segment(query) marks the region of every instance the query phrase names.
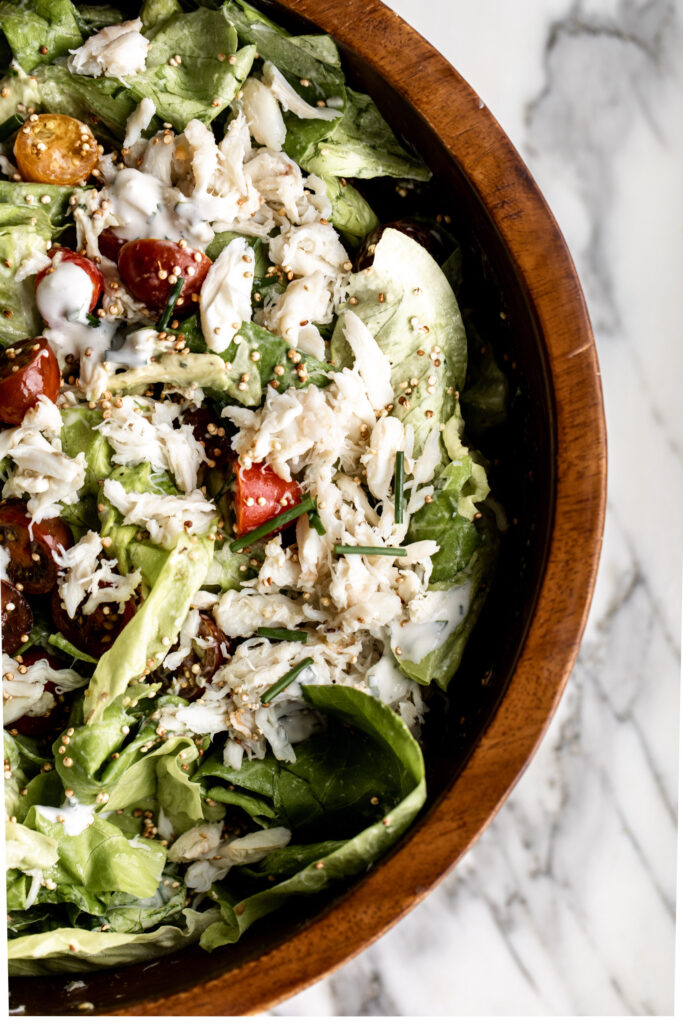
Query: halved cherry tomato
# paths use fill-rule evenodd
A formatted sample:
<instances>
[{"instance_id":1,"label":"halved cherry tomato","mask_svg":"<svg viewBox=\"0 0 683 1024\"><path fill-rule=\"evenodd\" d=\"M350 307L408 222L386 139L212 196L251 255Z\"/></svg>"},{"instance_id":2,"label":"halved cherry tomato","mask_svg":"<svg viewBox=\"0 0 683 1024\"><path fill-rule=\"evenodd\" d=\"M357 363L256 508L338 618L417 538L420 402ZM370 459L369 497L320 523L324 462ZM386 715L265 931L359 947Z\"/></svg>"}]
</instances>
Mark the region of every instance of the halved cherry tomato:
<instances>
[{"instance_id":1,"label":"halved cherry tomato","mask_svg":"<svg viewBox=\"0 0 683 1024\"><path fill-rule=\"evenodd\" d=\"M444 260L447 254L444 242L436 229L417 221L406 219L401 219L380 226L367 235L361 244L356 254L353 268L357 272L372 265L374 258L375 249L385 230L391 228L405 234L421 245L440 263Z\"/></svg>"},{"instance_id":2,"label":"halved cherry tomato","mask_svg":"<svg viewBox=\"0 0 683 1024\"><path fill-rule=\"evenodd\" d=\"M206 406L202 406L189 410L183 414L183 422L191 425L195 437L205 449L207 458L218 467L223 467L235 456L231 447L229 433L230 426L229 421L223 420Z\"/></svg>"},{"instance_id":3,"label":"halved cherry tomato","mask_svg":"<svg viewBox=\"0 0 683 1024\"><path fill-rule=\"evenodd\" d=\"M235 499L236 524L235 531L237 537L247 533L278 515L287 508L299 503L301 499L301 491L296 481L285 481L270 468L261 463L257 463L247 470L237 465L236 470Z\"/></svg>"},{"instance_id":4,"label":"halved cherry tomato","mask_svg":"<svg viewBox=\"0 0 683 1024\"><path fill-rule=\"evenodd\" d=\"M11 655L24 643L28 641L33 624L33 613L27 600L19 590L6 580L1 580L0 585L1 617L2 643L4 650Z\"/></svg>"},{"instance_id":5,"label":"halved cherry tomato","mask_svg":"<svg viewBox=\"0 0 683 1024\"><path fill-rule=\"evenodd\" d=\"M208 614L201 612L197 639L202 640L201 644L193 640L191 653L187 655L176 671L160 670L164 681L161 688L162 692L169 690L173 679L180 679L178 695L189 701L195 700L202 695L205 687L211 680L218 669L226 660L221 645L226 645L224 649L230 652L233 645L213 619ZM208 646L203 646L206 641L210 642Z\"/></svg>"},{"instance_id":6,"label":"halved cherry tomato","mask_svg":"<svg viewBox=\"0 0 683 1024\"><path fill-rule=\"evenodd\" d=\"M9 499L0 503L0 542L8 549L10 556L7 573L11 581L21 590L29 594L46 594L55 586L58 568L53 555L61 548L67 549L73 545L73 535L68 525L60 518L52 518L32 523L25 503L18 499Z\"/></svg>"},{"instance_id":7,"label":"halved cherry tomato","mask_svg":"<svg viewBox=\"0 0 683 1024\"><path fill-rule=\"evenodd\" d=\"M70 249L58 246L54 246L49 250L48 255L52 260L52 266L41 270L36 276L35 282L36 294L42 281L49 275L53 274L58 266L62 263L71 263L78 267L86 273L92 283L93 292L89 307L91 313L96 308L104 288L104 279L102 273L94 262L86 257Z\"/></svg>"},{"instance_id":8,"label":"halved cherry tomato","mask_svg":"<svg viewBox=\"0 0 683 1024\"><path fill-rule=\"evenodd\" d=\"M62 604L58 591L55 587L52 597L51 608L53 620L57 628L71 643L82 651L98 659L110 648L116 638L135 613L136 605L132 598L125 603L123 611L119 612L118 603L114 602L98 605L91 615L83 615L78 609L73 619L68 615Z\"/></svg>"},{"instance_id":9,"label":"halved cherry tomato","mask_svg":"<svg viewBox=\"0 0 683 1024\"><path fill-rule=\"evenodd\" d=\"M174 285L181 275L184 279L182 290L176 304L178 314L184 316L196 308L203 282L212 264L205 254L188 246L183 247L173 241L145 238L125 242L118 255L118 265L122 280L132 295L151 309L162 311L165 307Z\"/></svg>"},{"instance_id":10,"label":"halved cherry tomato","mask_svg":"<svg viewBox=\"0 0 683 1024\"><path fill-rule=\"evenodd\" d=\"M52 401L57 398L61 381L58 360L44 336L20 341L0 351L0 422L15 425L21 423L27 411L34 406L40 396L44 395Z\"/></svg>"},{"instance_id":11,"label":"halved cherry tomato","mask_svg":"<svg viewBox=\"0 0 683 1024\"><path fill-rule=\"evenodd\" d=\"M56 685L49 680L45 685L44 689L53 695L54 703L50 709L41 715L25 715L13 722L10 727L22 735L39 738L58 731L66 725L68 710L66 703L66 695L56 693ZM43 648L33 647L22 657L22 663L28 667L45 658L51 667L57 670L65 667Z\"/></svg>"},{"instance_id":12,"label":"halved cherry tomato","mask_svg":"<svg viewBox=\"0 0 683 1024\"><path fill-rule=\"evenodd\" d=\"M38 115L32 114L19 131L14 146L14 155L22 178L26 181L60 185L74 185L87 180L98 162L98 148L96 140L88 125L67 115L47 113Z\"/></svg>"},{"instance_id":13,"label":"halved cherry tomato","mask_svg":"<svg viewBox=\"0 0 683 1024\"><path fill-rule=\"evenodd\" d=\"M115 264L118 260L119 253L126 240L115 234L114 230L106 229L98 236L98 245L101 255L112 260Z\"/></svg>"}]
</instances>

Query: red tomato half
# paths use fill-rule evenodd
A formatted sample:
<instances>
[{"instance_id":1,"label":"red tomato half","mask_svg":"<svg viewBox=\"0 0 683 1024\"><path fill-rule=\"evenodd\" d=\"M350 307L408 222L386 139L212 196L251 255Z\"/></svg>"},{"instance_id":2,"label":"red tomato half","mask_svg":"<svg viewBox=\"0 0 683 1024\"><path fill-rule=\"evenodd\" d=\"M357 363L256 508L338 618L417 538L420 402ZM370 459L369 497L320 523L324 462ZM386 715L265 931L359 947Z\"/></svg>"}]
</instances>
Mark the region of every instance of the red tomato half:
<instances>
[{"instance_id":1,"label":"red tomato half","mask_svg":"<svg viewBox=\"0 0 683 1024\"><path fill-rule=\"evenodd\" d=\"M134 600L129 598L121 613L117 602L99 604L91 615L83 615L78 609L73 619L68 615L60 600L59 591L55 588L52 597L51 610L54 623L57 628L71 643L82 651L98 659L110 648L116 638L135 613L136 607Z\"/></svg>"},{"instance_id":2,"label":"red tomato half","mask_svg":"<svg viewBox=\"0 0 683 1024\"><path fill-rule=\"evenodd\" d=\"M65 695L55 693L55 683L47 682L44 689L52 694L55 700L54 705L42 715L25 715L9 725L9 729L16 729L22 736L41 737L46 736L65 725L68 717L65 705ZM30 666L45 658L53 669L60 669L65 667L44 649L37 647L32 647L23 657L23 665Z\"/></svg>"},{"instance_id":3,"label":"red tomato half","mask_svg":"<svg viewBox=\"0 0 683 1024\"><path fill-rule=\"evenodd\" d=\"M27 642L33 625L33 614L30 606L25 596L10 583L3 579L0 583L1 621L3 649L11 656L22 644Z\"/></svg>"},{"instance_id":4,"label":"red tomato half","mask_svg":"<svg viewBox=\"0 0 683 1024\"><path fill-rule=\"evenodd\" d=\"M236 536L242 536L278 515L287 508L297 504L301 501L301 490L295 481L285 481L270 468L260 463L254 465L248 470L238 466L236 470L235 503L236 522L235 529Z\"/></svg>"},{"instance_id":5,"label":"red tomato half","mask_svg":"<svg viewBox=\"0 0 683 1024\"><path fill-rule=\"evenodd\" d=\"M184 316L196 308L201 287L211 265L209 258L201 251L166 240L146 238L129 241L119 250L118 265L122 280L133 296L151 309L163 311L175 283L181 275L184 279L184 284L176 305L179 315Z\"/></svg>"},{"instance_id":6,"label":"red tomato half","mask_svg":"<svg viewBox=\"0 0 683 1024\"><path fill-rule=\"evenodd\" d=\"M51 401L55 400L59 392L60 382L60 371L56 356L44 337L21 340L0 351L0 422L15 425L21 423L27 411L34 406L41 395L46 395Z\"/></svg>"},{"instance_id":7,"label":"red tomato half","mask_svg":"<svg viewBox=\"0 0 683 1024\"><path fill-rule=\"evenodd\" d=\"M115 234L112 229L106 229L98 236L98 245L101 255L112 260L113 262L117 263L119 253L126 240Z\"/></svg>"},{"instance_id":8,"label":"red tomato half","mask_svg":"<svg viewBox=\"0 0 683 1024\"><path fill-rule=\"evenodd\" d=\"M68 525L58 517L32 523L25 503L17 499L9 499L0 503L0 542L8 549L10 557L7 573L11 581L20 589L29 594L46 594L55 586L58 568L53 558L60 546L66 549L73 545L73 536Z\"/></svg>"},{"instance_id":9,"label":"red tomato half","mask_svg":"<svg viewBox=\"0 0 683 1024\"><path fill-rule=\"evenodd\" d=\"M53 273L56 267L63 262L75 264L87 274L93 284L93 294L89 308L92 313L97 305L104 289L104 279L102 273L93 261L70 249L57 246L53 246L48 253L53 262L51 267L47 267L36 275L35 284L36 291L47 275Z\"/></svg>"}]
</instances>

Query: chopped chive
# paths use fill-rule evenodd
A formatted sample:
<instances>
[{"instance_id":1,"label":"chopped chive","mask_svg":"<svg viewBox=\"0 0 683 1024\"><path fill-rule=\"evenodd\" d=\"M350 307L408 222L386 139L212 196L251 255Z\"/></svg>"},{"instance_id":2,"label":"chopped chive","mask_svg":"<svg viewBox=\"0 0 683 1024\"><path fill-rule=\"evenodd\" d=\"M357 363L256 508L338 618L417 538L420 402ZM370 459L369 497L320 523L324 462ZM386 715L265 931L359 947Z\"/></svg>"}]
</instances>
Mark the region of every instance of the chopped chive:
<instances>
[{"instance_id":1,"label":"chopped chive","mask_svg":"<svg viewBox=\"0 0 683 1024\"><path fill-rule=\"evenodd\" d=\"M157 326L159 332L166 330L170 322L172 314L183 287L185 279L181 276L179 276L170 293L165 308Z\"/></svg>"},{"instance_id":2,"label":"chopped chive","mask_svg":"<svg viewBox=\"0 0 683 1024\"><path fill-rule=\"evenodd\" d=\"M359 555L380 556L403 557L407 556L407 549L398 547L380 547L356 545L341 545L339 544L334 546L334 553L340 555Z\"/></svg>"},{"instance_id":3,"label":"chopped chive","mask_svg":"<svg viewBox=\"0 0 683 1024\"><path fill-rule=\"evenodd\" d=\"M262 704L267 704L295 680L304 669L313 663L313 659L309 657L304 659L286 673L262 694L260 699Z\"/></svg>"},{"instance_id":4,"label":"chopped chive","mask_svg":"<svg viewBox=\"0 0 683 1024\"><path fill-rule=\"evenodd\" d=\"M317 533L322 536L326 534L326 530L317 512L314 511L309 513L308 517L310 525L314 528Z\"/></svg>"},{"instance_id":5,"label":"chopped chive","mask_svg":"<svg viewBox=\"0 0 683 1024\"><path fill-rule=\"evenodd\" d=\"M315 507L313 498L309 494L300 503L287 509L278 515L234 541L230 545L230 550L234 552L238 551L261 539L277 529L303 514L311 512Z\"/></svg>"},{"instance_id":6,"label":"chopped chive","mask_svg":"<svg viewBox=\"0 0 683 1024\"><path fill-rule=\"evenodd\" d=\"M307 632L302 630L292 630L281 628L258 627L256 635L270 639L297 642L306 642L308 638Z\"/></svg>"},{"instance_id":7,"label":"chopped chive","mask_svg":"<svg viewBox=\"0 0 683 1024\"><path fill-rule=\"evenodd\" d=\"M16 113L12 115L0 125L0 141L4 141L17 131L22 125L25 119Z\"/></svg>"},{"instance_id":8,"label":"chopped chive","mask_svg":"<svg viewBox=\"0 0 683 1024\"><path fill-rule=\"evenodd\" d=\"M96 316L89 312L86 315L86 319L89 326L94 327L99 327L100 323L101 323L100 319Z\"/></svg>"},{"instance_id":9,"label":"chopped chive","mask_svg":"<svg viewBox=\"0 0 683 1024\"><path fill-rule=\"evenodd\" d=\"M403 496L404 484L404 451L397 451L395 462L394 491L395 517L395 522L399 524L403 523L403 508L404 500Z\"/></svg>"}]
</instances>

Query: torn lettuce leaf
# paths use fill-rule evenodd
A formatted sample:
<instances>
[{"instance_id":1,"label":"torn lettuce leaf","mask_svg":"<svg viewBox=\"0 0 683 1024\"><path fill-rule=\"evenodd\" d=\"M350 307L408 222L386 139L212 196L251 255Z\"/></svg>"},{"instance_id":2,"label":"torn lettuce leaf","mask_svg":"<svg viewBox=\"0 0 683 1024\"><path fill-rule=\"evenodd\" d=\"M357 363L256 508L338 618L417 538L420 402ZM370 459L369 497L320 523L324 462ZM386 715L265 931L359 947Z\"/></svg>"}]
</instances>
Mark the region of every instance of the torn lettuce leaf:
<instances>
[{"instance_id":1,"label":"torn lettuce leaf","mask_svg":"<svg viewBox=\"0 0 683 1024\"><path fill-rule=\"evenodd\" d=\"M217 907L201 912L185 907L180 913L179 922L172 924L163 924L152 931L135 934L64 927L36 934L22 935L8 941L9 975L14 976L49 974L72 974L118 967L152 960L196 942L209 926L220 918Z\"/></svg>"},{"instance_id":2,"label":"torn lettuce leaf","mask_svg":"<svg viewBox=\"0 0 683 1024\"><path fill-rule=\"evenodd\" d=\"M307 171L319 175L366 179L381 176L404 178L426 181L432 174L419 159L411 154L402 146L370 97L345 87L346 99L343 115L333 121L304 120L292 114L285 115L287 130L285 151Z\"/></svg>"},{"instance_id":3,"label":"torn lettuce leaf","mask_svg":"<svg viewBox=\"0 0 683 1024\"><path fill-rule=\"evenodd\" d=\"M463 603L463 614L455 626L419 660L413 662L405 653L395 657L403 674L426 685L435 680L441 689L446 690L460 664L466 644L480 614L493 578L499 546L499 537L493 516L485 509L479 529L479 543L468 565L462 570L452 591L453 597L457 597L458 591L462 591ZM441 591L446 596L449 591Z\"/></svg>"},{"instance_id":4,"label":"torn lettuce leaf","mask_svg":"<svg viewBox=\"0 0 683 1024\"><path fill-rule=\"evenodd\" d=\"M68 54L69 50L79 47L83 41L75 6L68 0L34 0L30 3L3 0L0 4L0 28L15 60L25 72L31 72L39 65L49 65L54 59Z\"/></svg>"},{"instance_id":5,"label":"torn lettuce leaf","mask_svg":"<svg viewBox=\"0 0 683 1024\"><path fill-rule=\"evenodd\" d=\"M334 226L351 246L356 247L362 242L364 238L378 227L380 222L369 204L355 187L344 180L331 176L323 176L328 197L332 205L332 214L331 219Z\"/></svg>"},{"instance_id":6,"label":"torn lettuce leaf","mask_svg":"<svg viewBox=\"0 0 683 1024\"><path fill-rule=\"evenodd\" d=\"M35 301L33 276L26 277L20 283L16 279L17 271L23 260L31 258L37 252L46 252L50 244L52 229L48 215L41 210L7 203L0 205L0 315L0 341L5 347L16 341L39 335L42 323Z\"/></svg>"},{"instance_id":7,"label":"torn lettuce leaf","mask_svg":"<svg viewBox=\"0 0 683 1024\"><path fill-rule=\"evenodd\" d=\"M348 290L349 299L358 300L349 306L367 326L392 366L391 377L395 398L392 414L413 427L415 434L414 454L418 455L435 424L444 423L452 416L456 401L455 394L464 384L467 362L467 341L461 314L453 292L439 265L421 245L408 236L392 228L386 228L377 244L371 268L352 275ZM337 365L348 366L352 363L351 351L344 334L343 311L337 321L331 343L331 354ZM403 394L412 378L417 380L407 401Z\"/></svg>"},{"instance_id":8,"label":"torn lettuce leaf","mask_svg":"<svg viewBox=\"0 0 683 1024\"><path fill-rule=\"evenodd\" d=\"M62 422L61 439L63 450L70 457L75 457L82 452L86 459L86 476L82 494L97 495L100 489L100 481L109 477L113 469L111 458L113 450L105 436L96 428L102 421L102 414L100 410L91 410L83 406L62 409Z\"/></svg>"},{"instance_id":9,"label":"torn lettuce leaf","mask_svg":"<svg viewBox=\"0 0 683 1024\"><path fill-rule=\"evenodd\" d=\"M108 144L121 142L125 136L126 122L138 103L128 88L117 79L104 76L96 78L70 73L64 65L54 64L41 66L35 73L40 96L40 105L44 110L75 117L89 125L97 137Z\"/></svg>"},{"instance_id":10,"label":"torn lettuce leaf","mask_svg":"<svg viewBox=\"0 0 683 1024\"><path fill-rule=\"evenodd\" d=\"M298 745L296 763L279 763L270 755L263 761L246 763L234 779L235 789L276 813L268 824L288 822L294 831L292 844L268 857L254 868L233 868L224 882L214 884L223 920L209 927L200 940L207 951L236 941L253 922L285 905L292 896L316 893L341 880L366 870L405 831L423 804L426 793L421 749L403 722L385 704L351 687L339 686L302 686L302 691L316 712L327 716L329 730ZM213 761L194 776L205 778L213 774L227 781L231 771ZM270 814L260 805L259 817Z\"/></svg>"},{"instance_id":11,"label":"torn lettuce leaf","mask_svg":"<svg viewBox=\"0 0 683 1024\"><path fill-rule=\"evenodd\" d=\"M97 5L79 4L75 9L74 13L80 30L84 39L103 28L111 25L120 23L124 18L120 9L107 5Z\"/></svg>"},{"instance_id":12,"label":"torn lettuce leaf","mask_svg":"<svg viewBox=\"0 0 683 1024\"><path fill-rule=\"evenodd\" d=\"M183 533L169 554L148 596L99 662L84 697L84 717L87 722L98 723L104 710L114 698L124 693L130 681L145 675L152 665L158 664L176 639L187 614L192 599L206 577L212 557L214 543L206 536L189 537Z\"/></svg>"},{"instance_id":13,"label":"torn lettuce leaf","mask_svg":"<svg viewBox=\"0 0 683 1024\"><path fill-rule=\"evenodd\" d=\"M4 180L0 180L0 206L6 204L29 208L35 212L37 206L41 212L48 217L53 230L53 237L71 220L70 197L75 193L80 193L86 191L77 187L53 185L29 182L16 182Z\"/></svg>"},{"instance_id":14,"label":"torn lettuce leaf","mask_svg":"<svg viewBox=\"0 0 683 1024\"><path fill-rule=\"evenodd\" d=\"M224 9L212 10L200 8L192 12L175 14L162 22L153 36L147 56L145 71L130 77L127 82L130 91L137 100L148 97L154 102L157 115L164 121L170 122L177 131L183 131L187 123L195 117L207 125L231 103L251 68L256 50L254 46L249 45L238 50L237 34ZM218 53L236 56L235 63L218 59ZM180 58L176 64L168 63L173 58Z\"/></svg>"}]
</instances>

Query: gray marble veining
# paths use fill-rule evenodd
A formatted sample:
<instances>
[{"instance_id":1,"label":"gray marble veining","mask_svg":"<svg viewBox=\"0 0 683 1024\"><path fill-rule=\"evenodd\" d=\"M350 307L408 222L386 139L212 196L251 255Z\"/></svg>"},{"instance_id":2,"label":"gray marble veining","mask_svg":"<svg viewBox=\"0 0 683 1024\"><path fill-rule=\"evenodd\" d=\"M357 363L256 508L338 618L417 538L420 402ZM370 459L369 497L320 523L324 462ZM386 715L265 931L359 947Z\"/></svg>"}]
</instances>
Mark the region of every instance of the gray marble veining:
<instances>
[{"instance_id":1,"label":"gray marble veining","mask_svg":"<svg viewBox=\"0 0 683 1024\"><path fill-rule=\"evenodd\" d=\"M681 541L683 406L678 395L683 375L679 325L683 211L680 182L683 165L683 8L672 0L489 0L456 5L450 0L389 0L389 5L438 46L481 95L523 155L557 217L579 269L595 331L603 377L610 455L608 515L598 586L581 653L561 707L532 765L490 828L466 858L426 900L388 934L344 968L277 1008L275 1015L380 1016L494 1014L671 1014L673 1002L681 596Z\"/></svg>"}]
</instances>

